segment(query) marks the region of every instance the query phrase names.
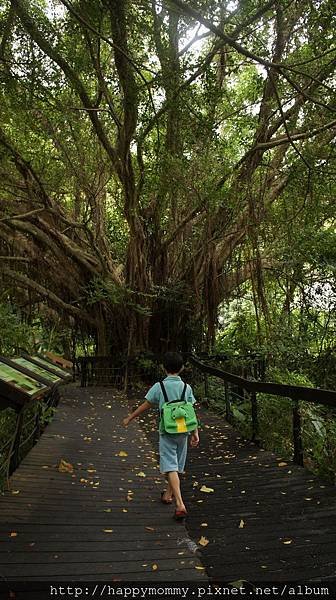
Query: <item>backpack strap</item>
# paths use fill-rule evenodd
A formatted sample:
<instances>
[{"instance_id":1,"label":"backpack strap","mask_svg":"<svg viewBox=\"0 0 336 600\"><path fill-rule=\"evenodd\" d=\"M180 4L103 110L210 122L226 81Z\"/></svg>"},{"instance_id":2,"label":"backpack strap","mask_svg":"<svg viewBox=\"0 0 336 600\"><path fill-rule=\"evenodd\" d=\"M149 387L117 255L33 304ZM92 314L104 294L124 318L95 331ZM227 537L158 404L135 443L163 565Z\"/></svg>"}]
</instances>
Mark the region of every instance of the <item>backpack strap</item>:
<instances>
[{"instance_id":1,"label":"backpack strap","mask_svg":"<svg viewBox=\"0 0 336 600\"><path fill-rule=\"evenodd\" d=\"M169 401L168 397L163 381L160 381L160 384L163 395L166 403L171 403L179 401L185 401L185 397L187 386L186 382L185 384L184 382L184 386L180 400L170 401Z\"/></svg>"},{"instance_id":2,"label":"backpack strap","mask_svg":"<svg viewBox=\"0 0 336 600\"><path fill-rule=\"evenodd\" d=\"M168 403L169 402L167 394L165 387L162 380L161 382L160 380L160 384L163 395L166 403Z\"/></svg>"},{"instance_id":3,"label":"backpack strap","mask_svg":"<svg viewBox=\"0 0 336 600\"><path fill-rule=\"evenodd\" d=\"M184 386L183 391L181 397L181 401L185 401L185 396L187 387L187 383L184 383Z\"/></svg>"}]
</instances>

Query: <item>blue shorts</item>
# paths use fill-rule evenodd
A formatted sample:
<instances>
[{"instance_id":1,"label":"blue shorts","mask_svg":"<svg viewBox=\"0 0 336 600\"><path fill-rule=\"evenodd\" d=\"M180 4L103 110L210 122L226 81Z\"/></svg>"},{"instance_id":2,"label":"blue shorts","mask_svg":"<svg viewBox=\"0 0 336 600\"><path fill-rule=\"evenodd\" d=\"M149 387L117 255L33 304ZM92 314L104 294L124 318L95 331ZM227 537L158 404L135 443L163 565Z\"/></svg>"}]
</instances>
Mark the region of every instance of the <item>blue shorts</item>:
<instances>
[{"instance_id":1,"label":"blue shorts","mask_svg":"<svg viewBox=\"0 0 336 600\"><path fill-rule=\"evenodd\" d=\"M160 469L161 473L166 473L172 471L176 471L180 473L184 472L187 454L188 434L181 433L179 434L160 434L159 446L160 462Z\"/></svg>"}]
</instances>

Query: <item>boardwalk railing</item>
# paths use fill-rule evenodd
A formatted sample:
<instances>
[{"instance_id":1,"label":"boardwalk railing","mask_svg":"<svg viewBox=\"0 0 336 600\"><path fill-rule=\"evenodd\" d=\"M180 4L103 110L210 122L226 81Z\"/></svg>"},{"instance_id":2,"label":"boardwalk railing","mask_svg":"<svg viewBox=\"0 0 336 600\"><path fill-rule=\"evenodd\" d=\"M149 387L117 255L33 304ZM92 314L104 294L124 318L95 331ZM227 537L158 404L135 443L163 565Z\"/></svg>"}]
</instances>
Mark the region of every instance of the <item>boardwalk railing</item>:
<instances>
[{"instance_id":1,"label":"boardwalk railing","mask_svg":"<svg viewBox=\"0 0 336 600\"><path fill-rule=\"evenodd\" d=\"M267 440L266 446L281 452L285 449L286 455L292 452L294 462L300 465L304 464L304 445L305 447L305 464L315 461L317 430L322 422L327 422L323 438L329 445L329 424L336 428L336 391L292 385L273 383L254 379L249 372L249 379L215 366L208 361L219 360L223 365L223 357L202 355L202 360L190 353L185 353L185 369L183 373L183 379L195 386L197 396L209 401L229 422L243 430L243 435L258 444L265 443L265 438L277 437L277 443L273 445L273 439ZM111 385L127 390L129 395L139 391L139 387L149 386L155 381L164 377L164 371L161 366L161 356L148 353L133 357L127 362L115 357L80 357L81 385L85 387L93 385ZM336 464L336 441L335 448L331 449L332 458L331 467L328 471L328 476ZM311 415L306 406L317 407L318 414ZM281 405L281 410L277 406L277 400ZM278 424L282 431L277 431Z\"/></svg>"},{"instance_id":2,"label":"boardwalk railing","mask_svg":"<svg viewBox=\"0 0 336 600\"><path fill-rule=\"evenodd\" d=\"M38 440L49 418L52 413L52 409L57 406L60 396L58 387L54 386L46 396L42 399L37 399L25 404L20 407L10 408L6 407L1 413L2 420L7 422L4 428L4 434L0 441L0 489L10 476L30 449ZM0 397L0 411L2 409Z\"/></svg>"},{"instance_id":3,"label":"boardwalk railing","mask_svg":"<svg viewBox=\"0 0 336 600\"><path fill-rule=\"evenodd\" d=\"M80 374L81 387L96 386L115 386L120 389L122 388L124 383L126 370L126 365L125 361L116 361L115 357L107 356L86 356L84 357L79 357L77 363L77 369Z\"/></svg>"},{"instance_id":4,"label":"boardwalk railing","mask_svg":"<svg viewBox=\"0 0 336 600\"><path fill-rule=\"evenodd\" d=\"M267 362L264 355L257 353L241 354L237 355L221 353L211 354L204 352L197 355L200 361L210 361L218 365L226 371L244 378L250 379L250 378L264 381L267 367Z\"/></svg>"},{"instance_id":5,"label":"boardwalk railing","mask_svg":"<svg viewBox=\"0 0 336 600\"><path fill-rule=\"evenodd\" d=\"M16 469L20 462L40 436L53 411L52 410L57 404L60 397L58 387L71 380L72 376L70 372L65 370L43 356L38 354L31 356L23 352L22 355L11 358L0 356L0 490L3 486L4 482L8 483L9 475Z\"/></svg>"},{"instance_id":6,"label":"boardwalk railing","mask_svg":"<svg viewBox=\"0 0 336 600\"><path fill-rule=\"evenodd\" d=\"M252 431L252 440L257 443L259 442L259 409L258 394L265 394L275 396L283 399L288 398L293 401L292 410L292 430L294 454L293 459L296 464L303 465L303 452L300 401L331 408L336 409L336 391L267 382L250 380L233 374L205 363L192 355L188 355L188 360L190 364L203 374L204 378L205 396L207 396L208 388L208 376L213 376L223 381L225 408L225 416L228 421L232 421L233 405L233 399L249 400L250 404L250 412Z\"/></svg>"}]
</instances>

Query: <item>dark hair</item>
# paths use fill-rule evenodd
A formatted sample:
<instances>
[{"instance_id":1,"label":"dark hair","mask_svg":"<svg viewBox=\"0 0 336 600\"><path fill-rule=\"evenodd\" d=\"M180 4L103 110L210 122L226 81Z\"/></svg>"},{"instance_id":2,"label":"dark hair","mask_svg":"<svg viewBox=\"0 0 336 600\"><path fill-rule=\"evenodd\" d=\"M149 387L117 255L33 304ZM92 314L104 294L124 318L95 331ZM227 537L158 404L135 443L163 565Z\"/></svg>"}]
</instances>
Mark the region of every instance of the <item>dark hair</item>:
<instances>
[{"instance_id":1,"label":"dark hair","mask_svg":"<svg viewBox=\"0 0 336 600\"><path fill-rule=\"evenodd\" d=\"M167 352L163 357L163 358L162 362L165 369L168 373L177 373L182 370L183 364L183 358L180 353L174 352Z\"/></svg>"}]
</instances>

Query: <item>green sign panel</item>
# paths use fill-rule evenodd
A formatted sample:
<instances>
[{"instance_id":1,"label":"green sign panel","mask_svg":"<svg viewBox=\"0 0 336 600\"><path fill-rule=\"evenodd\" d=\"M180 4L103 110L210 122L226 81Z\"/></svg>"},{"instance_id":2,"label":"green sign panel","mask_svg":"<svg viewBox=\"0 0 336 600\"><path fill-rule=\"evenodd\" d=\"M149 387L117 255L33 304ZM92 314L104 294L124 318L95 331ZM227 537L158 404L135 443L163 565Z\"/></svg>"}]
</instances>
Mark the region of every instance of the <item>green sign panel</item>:
<instances>
[{"instance_id":1,"label":"green sign panel","mask_svg":"<svg viewBox=\"0 0 336 600\"><path fill-rule=\"evenodd\" d=\"M9 384L26 393L27 395L32 396L38 392L46 390L47 386L24 374L18 371L14 368L0 361L0 379Z\"/></svg>"},{"instance_id":2,"label":"green sign panel","mask_svg":"<svg viewBox=\"0 0 336 600\"><path fill-rule=\"evenodd\" d=\"M60 381L60 377L33 363L29 361L29 360L22 357L18 357L20 358L16 358L12 361L23 367L50 381L51 382L58 382Z\"/></svg>"},{"instance_id":3,"label":"green sign panel","mask_svg":"<svg viewBox=\"0 0 336 600\"><path fill-rule=\"evenodd\" d=\"M45 368L46 367L53 370L54 371L64 377L66 375L70 375L63 369L62 369L53 363L52 364L47 361L39 356L32 356L33 359L41 364L41 366Z\"/></svg>"}]
</instances>

